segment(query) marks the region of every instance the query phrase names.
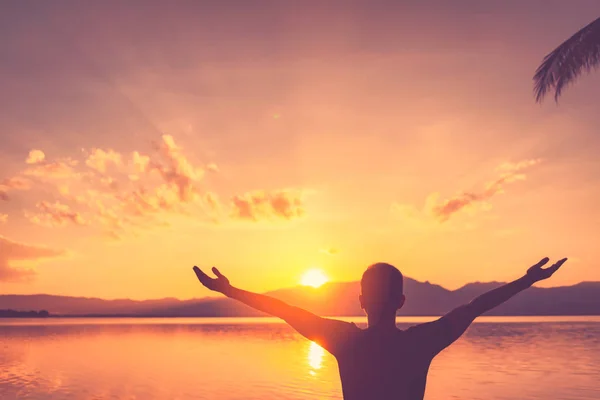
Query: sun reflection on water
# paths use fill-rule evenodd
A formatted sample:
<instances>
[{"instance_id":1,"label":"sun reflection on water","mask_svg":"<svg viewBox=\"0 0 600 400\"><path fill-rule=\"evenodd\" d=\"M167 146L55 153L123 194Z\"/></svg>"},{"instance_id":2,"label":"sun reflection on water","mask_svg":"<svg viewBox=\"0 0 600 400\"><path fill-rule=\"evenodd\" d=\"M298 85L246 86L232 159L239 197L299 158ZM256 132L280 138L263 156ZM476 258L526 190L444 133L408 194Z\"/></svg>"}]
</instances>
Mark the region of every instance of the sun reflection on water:
<instances>
[{"instance_id":1,"label":"sun reflection on water","mask_svg":"<svg viewBox=\"0 0 600 400\"><path fill-rule=\"evenodd\" d=\"M308 363L311 369L309 372L312 376L316 375L316 370L320 369L322 365L324 353L324 349L315 342L310 342L307 357Z\"/></svg>"}]
</instances>

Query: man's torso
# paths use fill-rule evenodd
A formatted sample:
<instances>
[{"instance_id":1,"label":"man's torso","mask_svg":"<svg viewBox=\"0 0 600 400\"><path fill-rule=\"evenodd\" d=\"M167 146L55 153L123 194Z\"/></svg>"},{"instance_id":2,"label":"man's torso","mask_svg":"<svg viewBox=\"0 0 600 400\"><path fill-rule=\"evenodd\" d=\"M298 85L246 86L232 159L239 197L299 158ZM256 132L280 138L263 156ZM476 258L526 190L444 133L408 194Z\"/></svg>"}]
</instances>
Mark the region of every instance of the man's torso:
<instances>
[{"instance_id":1,"label":"man's torso","mask_svg":"<svg viewBox=\"0 0 600 400\"><path fill-rule=\"evenodd\" d=\"M349 331L344 341L344 345L335 355L338 361L339 368L345 400L422 400L424 395L426 379L430 363L434 355L426 335L422 335L418 328L412 328L404 331L398 330L383 333L360 329L354 325L354 329Z\"/></svg>"}]
</instances>

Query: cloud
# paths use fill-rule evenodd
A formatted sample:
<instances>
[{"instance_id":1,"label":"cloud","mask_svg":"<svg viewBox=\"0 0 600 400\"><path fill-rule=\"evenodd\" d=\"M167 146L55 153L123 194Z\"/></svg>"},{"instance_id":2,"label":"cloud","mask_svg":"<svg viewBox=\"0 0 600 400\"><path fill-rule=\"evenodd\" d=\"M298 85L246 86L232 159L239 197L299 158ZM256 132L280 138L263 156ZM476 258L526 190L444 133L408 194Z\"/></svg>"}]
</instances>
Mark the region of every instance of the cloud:
<instances>
[{"instance_id":1,"label":"cloud","mask_svg":"<svg viewBox=\"0 0 600 400\"><path fill-rule=\"evenodd\" d=\"M0 200L9 201L9 196L8 194L10 191L19 190L23 191L31 189L32 184L28 179L16 176L18 177L7 178L1 181L0 182Z\"/></svg>"},{"instance_id":2,"label":"cloud","mask_svg":"<svg viewBox=\"0 0 600 400\"><path fill-rule=\"evenodd\" d=\"M51 179L66 179L73 178L75 174L74 167L78 165L78 161L68 157L66 158L62 158L52 162L44 161L38 163L24 171L23 174L28 176L35 177L43 181Z\"/></svg>"},{"instance_id":3,"label":"cloud","mask_svg":"<svg viewBox=\"0 0 600 400\"><path fill-rule=\"evenodd\" d=\"M452 215L476 203L484 203L496 194L503 193L506 185L514 182L527 179L525 174L519 172L536 164L541 160L526 160L516 163L504 163L497 168L501 175L496 179L486 184L485 189L480 192L465 192L434 206L433 211L434 216L441 222L447 221Z\"/></svg>"},{"instance_id":4,"label":"cloud","mask_svg":"<svg viewBox=\"0 0 600 400\"><path fill-rule=\"evenodd\" d=\"M45 159L45 153L40 150L39 150L34 149L29 152L26 162L28 164L37 164L43 162Z\"/></svg>"},{"instance_id":5,"label":"cloud","mask_svg":"<svg viewBox=\"0 0 600 400\"><path fill-rule=\"evenodd\" d=\"M6 214L0 214L0 223L6 223L8 219L8 215Z\"/></svg>"},{"instance_id":6,"label":"cloud","mask_svg":"<svg viewBox=\"0 0 600 400\"><path fill-rule=\"evenodd\" d=\"M485 184L482 191L464 192L443 201L439 201L439 194L435 193L428 195L423 208L419 209L413 205L394 203L392 207L392 212L402 219L404 223L414 228L430 228L437 223L446 223L454 214L463 213L473 215L483 211L489 211L492 207L489 200L496 195L504 192L505 187L509 184L526 179L526 175L521 171L539 163L540 159L526 160L516 163L505 163L497 167L498 176L493 180Z\"/></svg>"},{"instance_id":7,"label":"cloud","mask_svg":"<svg viewBox=\"0 0 600 400\"><path fill-rule=\"evenodd\" d=\"M178 210L183 212L183 209L180 205L178 192L169 185L163 184L151 190L143 188L138 189L123 195L116 195L120 200L124 210L129 214L135 216L142 216L157 213L161 211L173 211Z\"/></svg>"},{"instance_id":8,"label":"cloud","mask_svg":"<svg viewBox=\"0 0 600 400\"><path fill-rule=\"evenodd\" d=\"M182 153L180 147L176 145L174 138L170 135L162 135L162 143L154 144L163 156L164 162L150 161L149 166L150 169L158 172L166 183L176 187L181 201L189 201L193 196L195 192L194 183L200 181L204 174L203 168L195 167Z\"/></svg>"},{"instance_id":9,"label":"cloud","mask_svg":"<svg viewBox=\"0 0 600 400\"><path fill-rule=\"evenodd\" d=\"M532 159L528 160L524 160L516 163L507 162L502 164L496 168L497 171L506 172L516 172L522 170L540 163L542 159Z\"/></svg>"},{"instance_id":10,"label":"cloud","mask_svg":"<svg viewBox=\"0 0 600 400\"><path fill-rule=\"evenodd\" d=\"M257 191L235 196L230 205L226 206L220 202L218 195L205 187L203 181L206 171L219 172L216 163L200 163L190 158L172 135L164 134L155 142L149 143L154 151L146 152L134 149L127 153L105 148L84 149L78 159L67 157L56 159L48 159L41 150L31 150L27 159L27 166L15 177L0 182L0 198L7 199L10 190L41 189L34 192L49 197L36 199L35 208L24 209L25 216L31 223L47 227L85 226L114 238L137 234L144 230L165 226L170 217L180 215L204 222L219 223L227 219L257 220L272 219L289 220L303 216L304 212L301 192L288 190Z\"/></svg>"},{"instance_id":11,"label":"cloud","mask_svg":"<svg viewBox=\"0 0 600 400\"><path fill-rule=\"evenodd\" d=\"M132 155L132 162L135 168L135 172L138 173L143 173L147 171L150 160L150 157L145 155L141 155L138 151L134 151Z\"/></svg>"},{"instance_id":12,"label":"cloud","mask_svg":"<svg viewBox=\"0 0 600 400\"><path fill-rule=\"evenodd\" d=\"M105 173L108 165L112 164L117 166L121 165L122 161L122 155L111 149L105 150L94 148L91 152L85 162L87 166L101 173Z\"/></svg>"},{"instance_id":13,"label":"cloud","mask_svg":"<svg viewBox=\"0 0 600 400\"><path fill-rule=\"evenodd\" d=\"M17 177L0 181L0 199L8 200L8 191L29 189L32 185L43 187L45 193L51 193L54 198L51 202L46 200L38 201L34 210L25 210L26 217L33 223L45 226L85 225L103 230L108 229L113 237L116 230L122 236L128 227L144 227L166 224L158 216L165 213L191 214L194 208L216 210L216 196L203 193L198 186L204 175L204 168L197 167L184 155L183 150L171 135L162 135L159 142L154 143L155 153L147 155L135 150L128 157L112 149L91 148L81 163L69 157L49 161L41 150L31 150L26 161L28 165Z\"/></svg>"},{"instance_id":14,"label":"cloud","mask_svg":"<svg viewBox=\"0 0 600 400\"><path fill-rule=\"evenodd\" d=\"M108 151L95 150L95 154L100 156L102 160L110 159L112 163L120 168L112 173L118 177L104 176L100 179L96 176L90 177L89 182L94 187L76 197L77 204L88 207L91 221L105 229L107 234L113 238L125 236L127 229L140 228L147 229L153 226L163 226L167 224L161 216L167 214L198 215L196 208L214 211L217 201L214 195L202 194L198 186L204 175L203 169L196 166L183 154L183 150L170 135L162 135L160 141L153 143L156 153L148 155L133 150L129 159L112 154ZM87 166L102 171L106 171L103 164Z\"/></svg>"},{"instance_id":15,"label":"cloud","mask_svg":"<svg viewBox=\"0 0 600 400\"><path fill-rule=\"evenodd\" d=\"M68 205L59 202L51 203L43 201L36 204L37 209L41 212L35 213L26 212L25 215L31 222L42 226L53 227L57 227L64 226L68 224L82 225L86 225L85 219L77 212L72 210Z\"/></svg>"},{"instance_id":16,"label":"cloud","mask_svg":"<svg viewBox=\"0 0 600 400\"><path fill-rule=\"evenodd\" d=\"M301 217L305 214L303 203L302 193L296 190L280 190L269 192L259 190L239 195L234 196L232 200L232 218L242 220L258 221L264 219L280 219L289 220Z\"/></svg>"},{"instance_id":17,"label":"cloud","mask_svg":"<svg viewBox=\"0 0 600 400\"><path fill-rule=\"evenodd\" d=\"M25 268L20 268L13 266L14 262L25 261L35 261L46 258L54 258L65 254L64 250L58 250L35 246L12 241L5 237L0 236L0 282L11 282L29 280L36 274L33 270Z\"/></svg>"}]
</instances>

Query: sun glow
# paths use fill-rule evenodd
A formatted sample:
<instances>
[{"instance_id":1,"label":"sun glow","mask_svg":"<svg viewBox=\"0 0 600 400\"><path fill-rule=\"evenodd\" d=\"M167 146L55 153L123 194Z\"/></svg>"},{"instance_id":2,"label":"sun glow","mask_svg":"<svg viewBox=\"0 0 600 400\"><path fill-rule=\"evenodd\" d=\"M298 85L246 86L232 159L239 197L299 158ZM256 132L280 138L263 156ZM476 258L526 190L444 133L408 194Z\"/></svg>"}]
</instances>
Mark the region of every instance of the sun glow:
<instances>
[{"instance_id":1,"label":"sun glow","mask_svg":"<svg viewBox=\"0 0 600 400\"><path fill-rule=\"evenodd\" d=\"M316 288L321 286L328 281L327 276L321 270L317 269L312 269L305 272L301 279L300 284L302 285L315 287Z\"/></svg>"}]
</instances>

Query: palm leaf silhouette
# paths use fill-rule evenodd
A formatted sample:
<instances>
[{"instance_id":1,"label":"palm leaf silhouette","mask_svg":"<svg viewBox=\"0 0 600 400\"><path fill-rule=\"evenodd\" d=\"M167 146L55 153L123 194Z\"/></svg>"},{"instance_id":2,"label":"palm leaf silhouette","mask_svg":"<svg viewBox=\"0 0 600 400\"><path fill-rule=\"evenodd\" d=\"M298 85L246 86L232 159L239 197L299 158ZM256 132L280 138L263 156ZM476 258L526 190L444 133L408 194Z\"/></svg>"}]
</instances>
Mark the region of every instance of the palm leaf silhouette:
<instances>
[{"instance_id":1,"label":"palm leaf silhouette","mask_svg":"<svg viewBox=\"0 0 600 400\"><path fill-rule=\"evenodd\" d=\"M550 91L554 89L554 95L555 101L557 101L565 87L569 84L574 82L584 71L589 72L600 65L600 17L583 28L568 39L545 57L542 63L535 72L534 78L534 89L536 102L541 102L546 94Z\"/></svg>"}]
</instances>

